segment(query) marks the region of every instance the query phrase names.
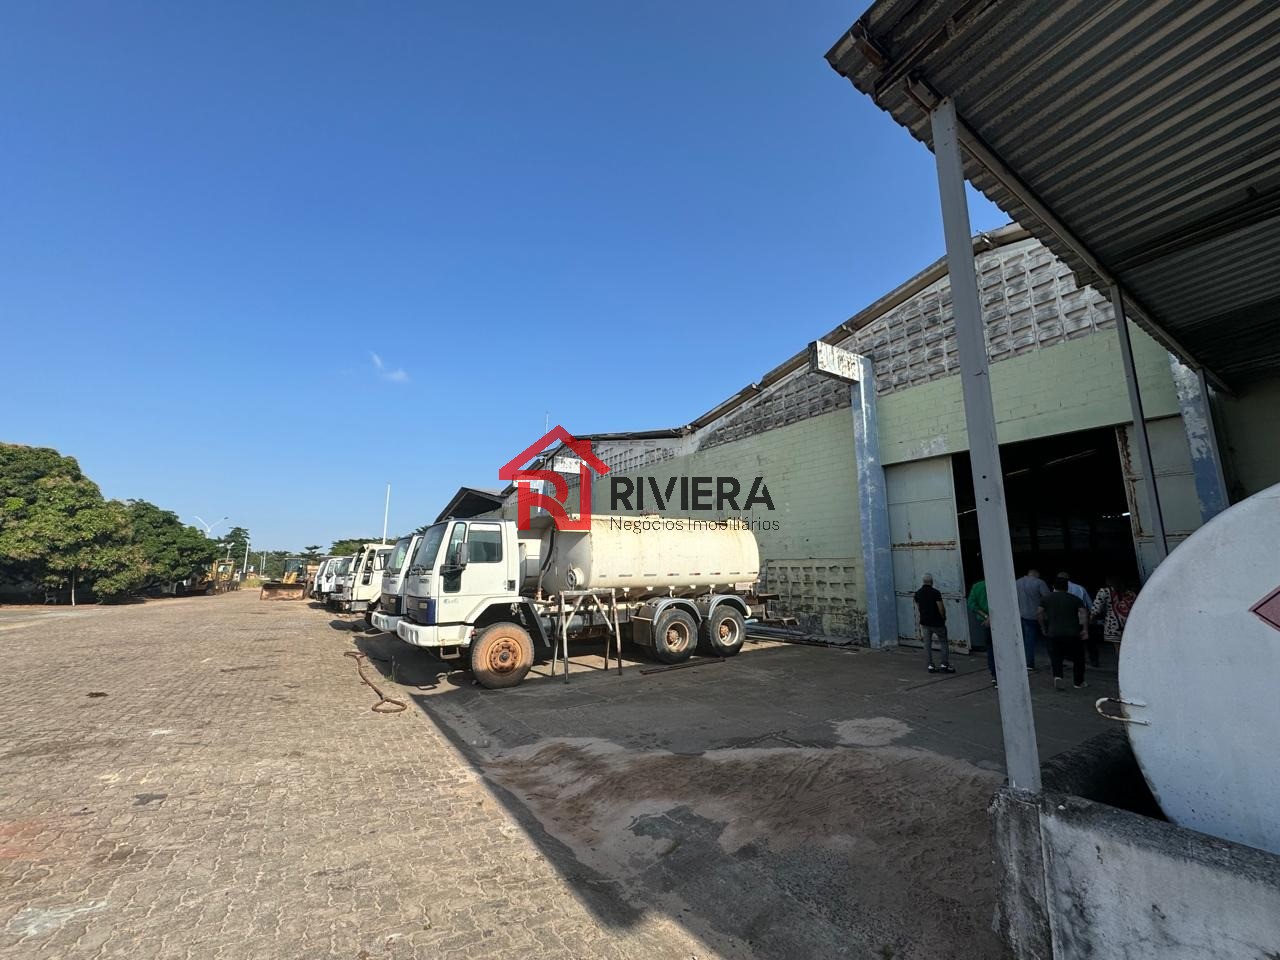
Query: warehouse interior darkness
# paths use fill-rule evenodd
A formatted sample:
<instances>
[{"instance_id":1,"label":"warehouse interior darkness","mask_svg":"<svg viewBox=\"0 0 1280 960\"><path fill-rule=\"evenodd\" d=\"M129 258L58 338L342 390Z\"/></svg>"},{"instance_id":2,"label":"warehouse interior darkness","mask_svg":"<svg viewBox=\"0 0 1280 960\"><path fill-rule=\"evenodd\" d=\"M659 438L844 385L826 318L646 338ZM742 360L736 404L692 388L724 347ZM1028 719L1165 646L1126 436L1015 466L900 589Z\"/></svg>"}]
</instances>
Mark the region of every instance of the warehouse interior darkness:
<instances>
[{"instance_id":1,"label":"warehouse interior darkness","mask_svg":"<svg viewBox=\"0 0 1280 960\"><path fill-rule=\"evenodd\" d=\"M1138 571L1124 478L1116 433L1113 428L1102 428L1002 445L1000 449L1015 569L1020 576L1033 563L1047 582L1062 569L1094 593L1111 573L1136 582ZM969 452L952 456L960 543L966 587L983 578L976 509Z\"/></svg>"}]
</instances>

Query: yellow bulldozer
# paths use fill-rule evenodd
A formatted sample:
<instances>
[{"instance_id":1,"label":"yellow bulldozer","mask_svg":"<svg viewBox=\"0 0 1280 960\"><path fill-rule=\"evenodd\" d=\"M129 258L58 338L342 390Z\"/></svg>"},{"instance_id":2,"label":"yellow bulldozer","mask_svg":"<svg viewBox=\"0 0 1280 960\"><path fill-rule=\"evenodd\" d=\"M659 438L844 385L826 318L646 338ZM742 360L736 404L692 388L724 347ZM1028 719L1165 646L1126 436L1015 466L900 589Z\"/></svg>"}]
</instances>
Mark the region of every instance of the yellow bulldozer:
<instances>
[{"instance_id":1,"label":"yellow bulldozer","mask_svg":"<svg viewBox=\"0 0 1280 960\"><path fill-rule=\"evenodd\" d=\"M278 580L264 581L261 586L260 600L301 600L306 599L308 591L309 568L304 558L293 557L285 559L283 576Z\"/></svg>"}]
</instances>

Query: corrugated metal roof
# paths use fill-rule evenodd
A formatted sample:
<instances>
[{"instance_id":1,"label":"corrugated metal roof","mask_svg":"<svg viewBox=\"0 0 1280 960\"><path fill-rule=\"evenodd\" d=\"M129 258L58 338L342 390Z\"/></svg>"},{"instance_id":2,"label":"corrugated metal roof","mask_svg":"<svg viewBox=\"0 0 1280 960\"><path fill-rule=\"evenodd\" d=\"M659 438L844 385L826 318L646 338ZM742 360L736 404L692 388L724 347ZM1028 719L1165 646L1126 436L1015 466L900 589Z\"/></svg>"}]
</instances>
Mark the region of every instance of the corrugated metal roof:
<instances>
[{"instance_id":1,"label":"corrugated metal roof","mask_svg":"<svg viewBox=\"0 0 1280 960\"><path fill-rule=\"evenodd\" d=\"M966 174L973 184L1068 263L1085 284L1119 280L1138 322L1176 352L1231 384L1280 374L1280 7L1274 0L1204 0L1200 2L1064 0L1051 4L1009 0L880 0L826 55L831 65L923 142L931 143L929 111L939 97L952 97L967 134Z\"/></svg>"}]
</instances>

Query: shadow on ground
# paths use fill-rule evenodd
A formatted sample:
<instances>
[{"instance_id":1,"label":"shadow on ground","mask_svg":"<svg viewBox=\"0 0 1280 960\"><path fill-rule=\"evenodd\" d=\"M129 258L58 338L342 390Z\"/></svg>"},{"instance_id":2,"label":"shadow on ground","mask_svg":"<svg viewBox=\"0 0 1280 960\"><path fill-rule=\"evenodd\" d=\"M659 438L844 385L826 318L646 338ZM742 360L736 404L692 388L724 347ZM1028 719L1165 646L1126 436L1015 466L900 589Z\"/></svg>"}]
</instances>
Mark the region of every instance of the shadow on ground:
<instances>
[{"instance_id":1,"label":"shadow on ground","mask_svg":"<svg viewBox=\"0 0 1280 960\"><path fill-rule=\"evenodd\" d=\"M987 803L1004 776L997 702L981 659L961 657L955 676L926 675L919 654L753 643L736 659L658 673L637 649L625 649L623 675L604 669L603 644L575 646L568 684L543 659L520 688L485 691L464 670L385 634L357 633L352 640L448 737L505 807L603 922L628 924L649 910L665 914L726 957L1000 958L1008 954L990 931L994 884ZM1095 691L1052 692L1047 673L1032 676L1042 754L1050 757L1099 731L1090 696L1108 692L1113 681L1095 676Z\"/></svg>"}]
</instances>

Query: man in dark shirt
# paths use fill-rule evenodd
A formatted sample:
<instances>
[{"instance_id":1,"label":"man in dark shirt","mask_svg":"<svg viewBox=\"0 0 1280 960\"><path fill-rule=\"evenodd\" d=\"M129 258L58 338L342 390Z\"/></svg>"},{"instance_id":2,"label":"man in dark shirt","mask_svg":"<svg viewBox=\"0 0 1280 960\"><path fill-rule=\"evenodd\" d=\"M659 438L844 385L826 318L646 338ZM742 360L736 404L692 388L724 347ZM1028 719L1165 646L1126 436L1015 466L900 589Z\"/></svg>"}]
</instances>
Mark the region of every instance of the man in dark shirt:
<instances>
[{"instance_id":1,"label":"man in dark shirt","mask_svg":"<svg viewBox=\"0 0 1280 960\"><path fill-rule=\"evenodd\" d=\"M1085 638L1087 634L1088 610L1081 599L1068 591L1069 581L1060 575L1054 582L1052 593L1042 598L1037 614L1041 626L1049 642L1052 672L1055 689L1063 689L1063 660L1068 658L1072 659L1074 688L1079 689L1087 686L1085 679Z\"/></svg>"},{"instance_id":2,"label":"man in dark shirt","mask_svg":"<svg viewBox=\"0 0 1280 960\"><path fill-rule=\"evenodd\" d=\"M927 660L927 670L931 673L937 672L933 662L933 642L935 637L940 641L941 659L941 673L955 673L949 662L949 648L946 625L946 614L941 593L934 588L931 574L925 573L922 579L922 586L914 595L919 633L925 645Z\"/></svg>"}]
</instances>

